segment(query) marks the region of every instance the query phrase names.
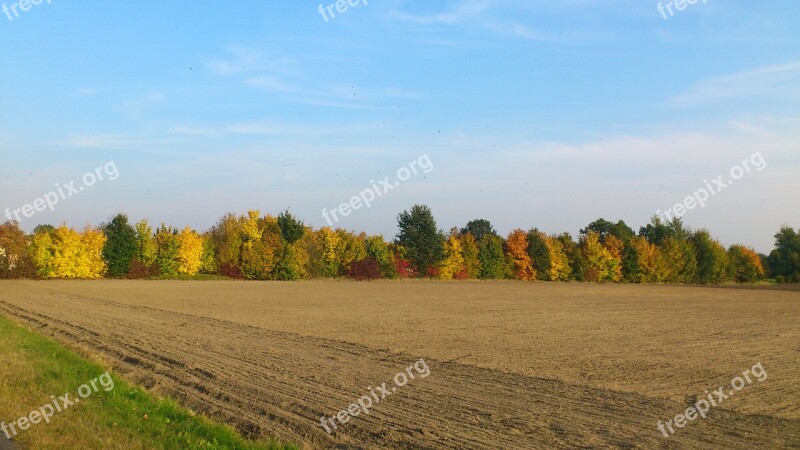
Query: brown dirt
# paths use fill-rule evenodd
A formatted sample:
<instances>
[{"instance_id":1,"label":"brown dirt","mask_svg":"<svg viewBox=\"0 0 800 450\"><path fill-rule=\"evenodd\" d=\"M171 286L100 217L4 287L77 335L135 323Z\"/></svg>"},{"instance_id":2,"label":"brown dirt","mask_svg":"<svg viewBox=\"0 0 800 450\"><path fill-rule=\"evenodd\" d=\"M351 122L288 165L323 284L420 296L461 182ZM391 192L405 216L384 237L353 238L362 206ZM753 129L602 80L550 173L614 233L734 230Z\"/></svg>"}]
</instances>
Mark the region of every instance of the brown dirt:
<instances>
[{"instance_id":1,"label":"brown dirt","mask_svg":"<svg viewBox=\"0 0 800 450\"><path fill-rule=\"evenodd\" d=\"M799 292L685 287L493 282L302 282L296 283L105 281L0 282L0 312L91 356L101 357L129 379L153 391L175 397L187 406L233 425L250 436L273 435L315 448L542 448L546 447L705 448L800 448L800 296ZM769 378L749 385L711 411L707 419L696 419L667 439L655 427L685 410L691 398L724 385L760 361ZM432 371L428 378L414 380L329 436L319 424L321 415L332 416L384 381L391 386L393 375L423 357Z\"/></svg>"}]
</instances>

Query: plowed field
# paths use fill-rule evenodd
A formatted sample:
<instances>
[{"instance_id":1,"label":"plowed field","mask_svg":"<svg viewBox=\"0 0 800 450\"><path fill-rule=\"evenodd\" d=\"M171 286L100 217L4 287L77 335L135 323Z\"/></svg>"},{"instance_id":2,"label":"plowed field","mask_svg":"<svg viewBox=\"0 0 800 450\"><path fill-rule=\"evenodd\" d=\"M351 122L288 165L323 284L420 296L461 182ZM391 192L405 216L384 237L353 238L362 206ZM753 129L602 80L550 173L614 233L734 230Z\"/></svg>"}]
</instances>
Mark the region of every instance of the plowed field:
<instances>
[{"instance_id":1,"label":"plowed field","mask_svg":"<svg viewBox=\"0 0 800 450\"><path fill-rule=\"evenodd\" d=\"M101 359L125 377L155 392L175 397L186 406L234 426L249 436L273 435L312 448L545 448L549 447L702 448L800 448L800 292L748 289L501 282L297 282L293 283L142 281L0 281L0 313L89 356ZM731 379L760 362L769 377L749 385L666 439L655 425L671 419L709 392L723 385L729 391ZM431 375L415 379L329 435L319 423L322 416L331 417L385 381L393 386L392 377L423 357Z\"/></svg>"}]
</instances>

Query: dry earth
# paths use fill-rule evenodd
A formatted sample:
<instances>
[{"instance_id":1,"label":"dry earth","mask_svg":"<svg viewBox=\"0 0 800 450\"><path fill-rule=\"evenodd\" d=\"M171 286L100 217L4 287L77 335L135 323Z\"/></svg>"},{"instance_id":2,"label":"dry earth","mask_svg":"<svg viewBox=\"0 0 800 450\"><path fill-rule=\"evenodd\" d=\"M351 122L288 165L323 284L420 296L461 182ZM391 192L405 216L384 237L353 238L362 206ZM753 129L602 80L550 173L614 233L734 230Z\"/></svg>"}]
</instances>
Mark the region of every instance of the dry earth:
<instances>
[{"instance_id":1,"label":"dry earth","mask_svg":"<svg viewBox=\"0 0 800 450\"><path fill-rule=\"evenodd\" d=\"M171 395L189 407L231 424L250 436L273 435L315 448L534 448L557 447L693 448L800 448L800 291L684 287L494 282L386 282L356 283L337 281L283 283L144 281L0 281L0 312L89 356L101 358L126 377L158 393ZM762 382L755 381L712 410L706 420L696 419L667 439L656 429L656 421L673 419L706 390L715 390L760 361L769 376ZM332 416L384 381L391 386L393 375L423 357L432 371L426 379L417 378L329 436L319 424L320 416Z\"/></svg>"}]
</instances>

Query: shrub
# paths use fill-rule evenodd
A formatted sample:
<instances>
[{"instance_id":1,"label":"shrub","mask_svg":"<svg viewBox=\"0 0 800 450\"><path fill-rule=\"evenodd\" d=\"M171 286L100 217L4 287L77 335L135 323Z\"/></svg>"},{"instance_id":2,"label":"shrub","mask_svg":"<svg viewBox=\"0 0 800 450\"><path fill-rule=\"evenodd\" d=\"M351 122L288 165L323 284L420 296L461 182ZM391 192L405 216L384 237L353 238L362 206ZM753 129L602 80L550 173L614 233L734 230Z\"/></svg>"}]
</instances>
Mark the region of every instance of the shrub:
<instances>
[{"instance_id":1,"label":"shrub","mask_svg":"<svg viewBox=\"0 0 800 450\"><path fill-rule=\"evenodd\" d=\"M157 270L152 266L146 264L136 257L130 264L129 272L125 276L125 278L130 279L147 279L157 276Z\"/></svg>"},{"instance_id":2,"label":"shrub","mask_svg":"<svg viewBox=\"0 0 800 450\"><path fill-rule=\"evenodd\" d=\"M353 279L360 281L369 280L373 280L382 278L378 261L371 257L367 257L351 264L348 276Z\"/></svg>"},{"instance_id":3,"label":"shrub","mask_svg":"<svg viewBox=\"0 0 800 450\"><path fill-rule=\"evenodd\" d=\"M226 263L219 266L219 274L223 276L229 277L235 279L243 279L245 278L241 270L237 265L231 264Z\"/></svg>"}]
</instances>

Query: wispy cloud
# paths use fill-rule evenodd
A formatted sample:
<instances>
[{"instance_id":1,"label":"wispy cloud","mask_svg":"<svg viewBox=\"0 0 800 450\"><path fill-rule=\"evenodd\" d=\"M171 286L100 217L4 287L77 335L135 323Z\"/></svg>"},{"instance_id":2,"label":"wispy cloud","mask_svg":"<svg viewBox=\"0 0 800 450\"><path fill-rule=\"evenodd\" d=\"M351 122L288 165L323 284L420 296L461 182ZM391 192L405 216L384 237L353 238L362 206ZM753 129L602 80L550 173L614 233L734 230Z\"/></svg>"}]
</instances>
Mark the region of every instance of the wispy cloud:
<instances>
[{"instance_id":1,"label":"wispy cloud","mask_svg":"<svg viewBox=\"0 0 800 450\"><path fill-rule=\"evenodd\" d=\"M715 101L734 98L769 96L796 97L800 96L800 62L792 62L787 64L769 66L747 71L716 77L696 83L685 92L670 99L668 103L678 106L690 106L704 104Z\"/></svg>"},{"instance_id":2,"label":"wispy cloud","mask_svg":"<svg viewBox=\"0 0 800 450\"><path fill-rule=\"evenodd\" d=\"M462 23L468 20L474 20L489 9L495 1L491 0L467 0L459 3L447 11L426 15L410 14L402 11L394 10L389 13L389 17L421 24L443 24L452 25Z\"/></svg>"},{"instance_id":3,"label":"wispy cloud","mask_svg":"<svg viewBox=\"0 0 800 450\"><path fill-rule=\"evenodd\" d=\"M501 4L496 0L462 0L454 5L449 9L440 12L428 14L413 14L398 10L389 11L388 18L421 25L433 25L456 26L465 25L476 26L500 35L542 42L554 42L558 40L553 36L516 21L507 19L503 14L492 14L493 9Z\"/></svg>"},{"instance_id":4,"label":"wispy cloud","mask_svg":"<svg viewBox=\"0 0 800 450\"><path fill-rule=\"evenodd\" d=\"M66 138L55 142L56 145L71 148L113 150L126 150L139 149L156 145L161 145L175 141L171 141L160 138L149 138L135 137L123 135L105 134L98 134L94 135L79 135Z\"/></svg>"}]
</instances>

